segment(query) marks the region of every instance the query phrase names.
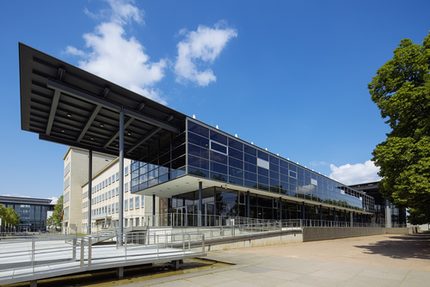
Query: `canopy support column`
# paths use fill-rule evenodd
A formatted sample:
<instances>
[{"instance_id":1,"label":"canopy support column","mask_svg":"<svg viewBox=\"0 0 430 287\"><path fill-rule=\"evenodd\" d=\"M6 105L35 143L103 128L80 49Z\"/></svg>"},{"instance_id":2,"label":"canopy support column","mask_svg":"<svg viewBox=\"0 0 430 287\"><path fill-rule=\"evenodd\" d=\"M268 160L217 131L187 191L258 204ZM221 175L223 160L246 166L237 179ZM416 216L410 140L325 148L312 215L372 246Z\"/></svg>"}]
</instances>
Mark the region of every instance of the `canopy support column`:
<instances>
[{"instance_id":1,"label":"canopy support column","mask_svg":"<svg viewBox=\"0 0 430 287\"><path fill-rule=\"evenodd\" d=\"M119 115L119 239L119 245L121 246L123 245L124 227L124 212L123 208L124 200L124 112L121 108Z\"/></svg>"},{"instance_id":2,"label":"canopy support column","mask_svg":"<svg viewBox=\"0 0 430 287\"><path fill-rule=\"evenodd\" d=\"M87 230L88 234L91 235L92 211L92 151L90 148L89 152L88 165L88 204L87 209L88 207Z\"/></svg>"}]
</instances>

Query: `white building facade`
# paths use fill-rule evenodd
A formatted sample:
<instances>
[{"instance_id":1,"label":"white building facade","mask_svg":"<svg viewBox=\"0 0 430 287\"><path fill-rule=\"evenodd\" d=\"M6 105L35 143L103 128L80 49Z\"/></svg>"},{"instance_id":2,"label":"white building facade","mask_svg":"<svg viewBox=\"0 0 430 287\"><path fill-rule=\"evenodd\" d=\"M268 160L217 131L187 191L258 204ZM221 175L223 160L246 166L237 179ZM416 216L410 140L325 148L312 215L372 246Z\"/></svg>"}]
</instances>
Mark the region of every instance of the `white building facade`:
<instances>
[{"instance_id":1,"label":"white building facade","mask_svg":"<svg viewBox=\"0 0 430 287\"><path fill-rule=\"evenodd\" d=\"M88 233L88 151L76 148L70 148L67 152L64 158L64 204L63 208L64 212L64 216L63 225L65 233ZM93 167L91 217L92 233L119 226L118 225L119 211L119 165L118 158L103 154L93 152ZM124 165L124 227L128 228L147 225L148 217L153 213L151 196L135 195L130 192L131 184L131 160L125 158ZM158 212L158 199L156 199L156 212Z\"/></svg>"}]
</instances>

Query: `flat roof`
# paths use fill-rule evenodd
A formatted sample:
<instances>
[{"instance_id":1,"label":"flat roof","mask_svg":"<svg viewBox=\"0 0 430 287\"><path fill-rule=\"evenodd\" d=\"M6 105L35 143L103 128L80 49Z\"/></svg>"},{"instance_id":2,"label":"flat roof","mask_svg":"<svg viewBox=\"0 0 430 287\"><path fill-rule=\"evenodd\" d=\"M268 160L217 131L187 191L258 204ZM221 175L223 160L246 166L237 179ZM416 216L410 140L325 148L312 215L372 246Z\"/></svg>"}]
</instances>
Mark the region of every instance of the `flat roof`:
<instances>
[{"instance_id":1,"label":"flat roof","mask_svg":"<svg viewBox=\"0 0 430 287\"><path fill-rule=\"evenodd\" d=\"M0 203L13 203L24 204L43 205L51 205L52 200L50 199L38 198L28 197L10 196L0 195Z\"/></svg>"},{"instance_id":2,"label":"flat roof","mask_svg":"<svg viewBox=\"0 0 430 287\"><path fill-rule=\"evenodd\" d=\"M96 151L112 155L118 155L119 114L122 109L124 113L125 139L125 157L136 160L140 160L147 154L157 149L159 140L170 139L172 134L177 134L184 130L186 115L172 109L97 76L19 42L20 87L21 107L21 126L22 130L38 133L40 139Z\"/></svg>"}]
</instances>

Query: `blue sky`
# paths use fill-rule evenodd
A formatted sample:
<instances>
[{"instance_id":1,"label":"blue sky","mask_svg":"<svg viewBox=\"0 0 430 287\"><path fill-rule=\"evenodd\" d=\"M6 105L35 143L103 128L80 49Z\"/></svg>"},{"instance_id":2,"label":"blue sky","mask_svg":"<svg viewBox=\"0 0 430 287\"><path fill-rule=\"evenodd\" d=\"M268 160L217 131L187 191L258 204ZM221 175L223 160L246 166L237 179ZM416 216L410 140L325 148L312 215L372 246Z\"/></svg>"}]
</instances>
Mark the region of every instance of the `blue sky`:
<instances>
[{"instance_id":1,"label":"blue sky","mask_svg":"<svg viewBox=\"0 0 430 287\"><path fill-rule=\"evenodd\" d=\"M189 115L194 114L201 120L224 130L321 172L347 182L374 179L376 170L368 160L375 145L383 140L388 130L369 96L367 85L379 67L389 59L401 39L408 38L420 43L430 28L430 1L181 1L138 1L134 2L89 0L85 1L2 1L0 5L1 47L1 83L2 111L0 115L2 162L0 169L3 180L0 194L52 197L62 194L63 157L66 146L40 141L35 134L20 131L18 55L18 42L22 42L76 65L98 73L131 89L137 90ZM134 55L142 60L141 64L127 63L127 58L134 59Z\"/></svg>"}]
</instances>

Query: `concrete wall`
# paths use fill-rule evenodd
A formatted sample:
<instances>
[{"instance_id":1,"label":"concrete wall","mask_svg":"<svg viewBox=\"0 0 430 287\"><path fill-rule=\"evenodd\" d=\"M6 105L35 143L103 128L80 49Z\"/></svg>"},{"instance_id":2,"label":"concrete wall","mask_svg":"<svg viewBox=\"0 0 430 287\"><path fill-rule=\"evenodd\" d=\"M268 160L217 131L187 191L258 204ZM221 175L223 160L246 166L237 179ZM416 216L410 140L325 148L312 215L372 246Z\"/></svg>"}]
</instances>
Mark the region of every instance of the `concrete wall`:
<instances>
[{"instance_id":1,"label":"concrete wall","mask_svg":"<svg viewBox=\"0 0 430 287\"><path fill-rule=\"evenodd\" d=\"M224 243L217 242L215 243L210 243L208 242L205 246L205 251L225 250L241 248L250 247L267 246L276 245L295 242L302 242L303 240L302 234L299 232L295 232L297 233L291 232L293 233L285 233L272 236L262 237L258 238L254 238L242 239L236 238L237 241L232 241Z\"/></svg>"},{"instance_id":2,"label":"concrete wall","mask_svg":"<svg viewBox=\"0 0 430 287\"><path fill-rule=\"evenodd\" d=\"M332 227L328 228L320 227L304 227L303 230L303 242L312 241L334 239L351 237L364 236L376 235L385 234L411 234L412 232L409 228L388 228L370 227L350 228L342 227L336 228Z\"/></svg>"}]
</instances>

